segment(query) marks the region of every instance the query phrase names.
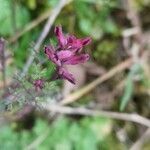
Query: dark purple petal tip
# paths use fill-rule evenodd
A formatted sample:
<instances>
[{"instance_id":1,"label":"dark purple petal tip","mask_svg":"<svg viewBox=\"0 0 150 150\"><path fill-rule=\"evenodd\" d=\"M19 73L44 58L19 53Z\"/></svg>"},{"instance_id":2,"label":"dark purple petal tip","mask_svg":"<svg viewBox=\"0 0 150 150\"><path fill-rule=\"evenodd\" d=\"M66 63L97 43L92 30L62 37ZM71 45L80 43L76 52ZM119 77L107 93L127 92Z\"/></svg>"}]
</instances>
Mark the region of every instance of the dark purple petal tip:
<instances>
[{"instance_id":1,"label":"dark purple petal tip","mask_svg":"<svg viewBox=\"0 0 150 150\"><path fill-rule=\"evenodd\" d=\"M84 46L90 44L92 40L90 39L92 38L88 37L84 39L82 39L82 45Z\"/></svg>"},{"instance_id":2,"label":"dark purple petal tip","mask_svg":"<svg viewBox=\"0 0 150 150\"><path fill-rule=\"evenodd\" d=\"M62 27L60 26L56 26L54 30L54 34L55 32L56 36L60 36L62 33L63 35L62 31Z\"/></svg>"},{"instance_id":3,"label":"dark purple petal tip","mask_svg":"<svg viewBox=\"0 0 150 150\"><path fill-rule=\"evenodd\" d=\"M57 71L60 78L67 80L73 84L75 84L75 80L72 74L68 72L65 68L60 67L56 69L58 70Z\"/></svg>"}]
</instances>

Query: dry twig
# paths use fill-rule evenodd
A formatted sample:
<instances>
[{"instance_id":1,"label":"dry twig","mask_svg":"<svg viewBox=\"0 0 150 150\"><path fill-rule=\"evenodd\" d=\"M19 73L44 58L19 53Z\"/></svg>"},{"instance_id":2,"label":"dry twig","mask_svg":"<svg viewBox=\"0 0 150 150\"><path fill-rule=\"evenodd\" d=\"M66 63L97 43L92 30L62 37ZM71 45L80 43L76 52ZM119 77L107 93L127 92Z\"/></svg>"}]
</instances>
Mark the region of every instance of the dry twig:
<instances>
[{"instance_id":1,"label":"dry twig","mask_svg":"<svg viewBox=\"0 0 150 150\"><path fill-rule=\"evenodd\" d=\"M71 103L75 101L87 93L100 84L105 81L112 77L116 74L126 69L132 65L132 61L133 60L129 59L116 66L109 71L103 75L99 77L95 80L87 85L81 89L80 89L72 94L71 94L65 98L60 102L61 105L65 105Z\"/></svg>"},{"instance_id":2,"label":"dry twig","mask_svg":"<svg viewBox=\"0 0 150 150\"><path fill-rule=\"evenodd\" d=\"M2 67L1 71L2 69L3 86L4 89L6 85L6 76L5 63L5 42L3 38L0 38L0 62Z\"/></svg>"},{"instance_id":3,"label":"dry twig","mask_svg":"<svg viewBox=\"0 0 150 150\"><path fill-rule=\"evenodd\" d=\"M94 116L98 116L110 118L115 119L121 120L134 122L145 126L148 127L150 127L150 120L137 114L120 113L116 112L104 111L92 110L84 108L74 108L66 106L54 105L47 105L46 104L45 109L48 111L52 112L65 114L72 115L77 115Z\"/></svg>"}]
</instances>

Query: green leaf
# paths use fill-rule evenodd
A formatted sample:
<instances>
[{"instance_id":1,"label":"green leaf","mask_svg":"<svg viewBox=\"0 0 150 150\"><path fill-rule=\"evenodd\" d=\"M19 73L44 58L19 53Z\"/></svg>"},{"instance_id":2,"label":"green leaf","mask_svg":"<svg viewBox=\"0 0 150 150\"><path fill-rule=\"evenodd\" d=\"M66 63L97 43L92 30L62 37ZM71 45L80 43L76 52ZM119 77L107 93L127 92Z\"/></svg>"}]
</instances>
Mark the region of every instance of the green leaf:
<instances>
[{"instance_id":1,"label":"green leaf","mask_svg":"<svg viewBox=\"0 0 150 150\"><path fill-rule=\"evenodd\" d=\"M37 4L36 1L37 0L27 0L28 7L31 9L35 9Z\"/></svg>"},{"instance_id":2,"label":"green leaf","mask_svg":"<svg viewBox=\"0 0 150 150\"><path fill-rule=\"evenodd\" d=\"M59 0L48 0L48 5L52 6L50 7L55 7L59 2Z\"/></svg>"},{"instance_id":3,"label":"green leaf","mask_svg":"<svg viewBox=\"0 0 150 150\"><path fill-rule=\"evenodd\" d=\"M0 0L0 34L4 36L12 35L13 33L13 26L12 15L11 6L12 1L8 0ZM22 6L17 3L13 4L15 5L15 16L16 14L15 18L16 24L17 29L20 29L25 26L27 22L28 22L30 17L29 18L29 14L27 10L24 6Z\"/></svg>"},{"instance_id":4,"label":"green leaf","mask_svg":"<svg viewBox=\"0 0 150 150\"><path fill-rule=\"evenodd\" d=\"M127 104L131 99L133 94L134 89L134 85L133 78L138 75L138 76L141 75L142 71L141 65L137 63L138 64L134 64L131 69L128 75L125 88L123 96L121 100L120 110L123 111L125 108Z\"/></svg>"},{"instance_id":5,"label":"green leaf","mask_svg":"<svg viewBox=\"0 0 150 150\"><path fill-rule=\"evenodd\" d=\"M84 34L88 34L87 35L91 33L92 29L92 24L90 20L82 18L81 20L80 18L79 25L79 26L81 30Z\"/></svg>"},{"instance_id":6,"label":"green leaf","mask_svg":"<svg viewBox=\"0 0 150 150\"><path fill-rule=\"evenodd\" d=\"M128 76L125 88L124 94L121 100L120 110L123 111L124 110L126 106L129 101L130 100L131 100L132 95L134 86L133 83L132 77L130 76Z\"/></svg>"}]
</instances>

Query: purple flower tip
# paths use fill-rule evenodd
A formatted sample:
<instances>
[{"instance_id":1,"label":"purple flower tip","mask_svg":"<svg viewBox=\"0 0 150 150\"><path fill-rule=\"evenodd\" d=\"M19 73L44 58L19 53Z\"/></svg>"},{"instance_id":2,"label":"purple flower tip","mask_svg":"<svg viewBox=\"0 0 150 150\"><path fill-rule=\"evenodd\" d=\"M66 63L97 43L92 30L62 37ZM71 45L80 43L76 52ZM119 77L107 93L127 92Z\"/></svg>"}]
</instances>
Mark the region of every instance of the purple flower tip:
<instances>
[{"instance_id":1,"label":"purple flower tip","mask_svg":"<svg viewBox=\"0 0 150 150\"><path fill-rule=\"evenodd\" d=\"M54 32L57 38L58 42L58 45L55 49L52 45L46 46L45 47L45 53L49 60L51 60L57 67L57 71L59 78L68 80L70 82L74 84L75 84L75 80L72 74L71 74L65 69L65 65L75 65L77 64L84 63L89 60L89 55L85 53L82 53L82 48L87 45L91 42L91 38L89 37L88 37L81 39L76 38L74 35L64 35L62 31L62 27L61 26L57 26L56 28L55 26Z\"/></svg>"},{"instance_id":2,"label":"purple flower tip","mask_svg":"<svg viewBox=\"0 0 150 150\"><path fill-rule=\"evenodd\" d=\"M34 81L33 84L35 88L35 89L37 92L41 91L42 88L43 90L44 84L44 80L40 79L38 79Z\"/></svg>"},{"instance_id":3,"label":"purple flower tip","mask_svg":"<svg viewBox=\"0 0 150 150\"><path fill-rule=\"evenodd\" d=\"M59 67L58 66L57 71L59 78L68 80L70 82L73 84L75 84L75 80L72 74L67 71L68 70L62 67Z\"/></svg>"}]
</instances>

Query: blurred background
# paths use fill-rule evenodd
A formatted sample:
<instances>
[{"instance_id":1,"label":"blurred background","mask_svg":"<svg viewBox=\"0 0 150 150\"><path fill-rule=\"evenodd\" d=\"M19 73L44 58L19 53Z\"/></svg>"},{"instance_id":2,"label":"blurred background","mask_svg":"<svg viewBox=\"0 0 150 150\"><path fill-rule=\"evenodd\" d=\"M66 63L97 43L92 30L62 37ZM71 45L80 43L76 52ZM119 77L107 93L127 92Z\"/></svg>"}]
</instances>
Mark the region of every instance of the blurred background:
<instances>
[{"instance_id":1,"label":"blurred background","mask_svg":"<svg viewBox=\"0 0 150 150\"><path fill-rule=\"evenodd\" d=\"M0 0L0 98L0 150L34 150L114 150L124 150L128 149L135 150L149 150L150 148L150 113L150 13L150 0ZM61 25L65 34L72 34L80 38L90 36L92 40L91 44L84 49L90 56L90 61L84 64L75 66L69 66L68 69L72 72L76 79L76 85L73 85L67 81L57 80L53 80L55 75L55 66L45 57L44 50L44 45L51 44L57 45L57 41L54 32L54 26ZM43 79L45 83L44 87L40 92L36 92L33 82L39 79ZM97 115L97 111L104 111L104 114ZM111 112L116 112L119 117L113 116ZM58 104L63 104L68 106L58 107ZM85 113L81 110L77 108L85 109ZM140 114L138 117L131 114ZM127 113L126 117L122 116Z\"/></svg>"}]
</instances>

